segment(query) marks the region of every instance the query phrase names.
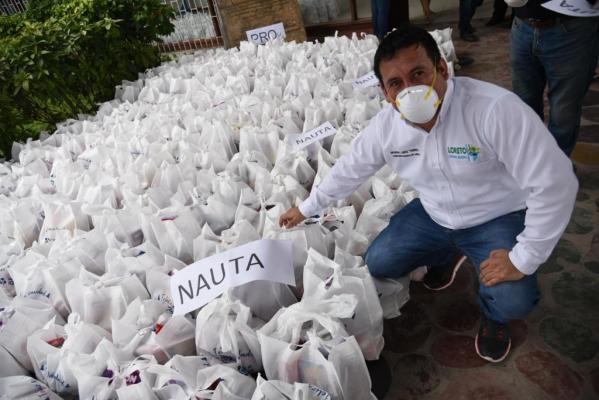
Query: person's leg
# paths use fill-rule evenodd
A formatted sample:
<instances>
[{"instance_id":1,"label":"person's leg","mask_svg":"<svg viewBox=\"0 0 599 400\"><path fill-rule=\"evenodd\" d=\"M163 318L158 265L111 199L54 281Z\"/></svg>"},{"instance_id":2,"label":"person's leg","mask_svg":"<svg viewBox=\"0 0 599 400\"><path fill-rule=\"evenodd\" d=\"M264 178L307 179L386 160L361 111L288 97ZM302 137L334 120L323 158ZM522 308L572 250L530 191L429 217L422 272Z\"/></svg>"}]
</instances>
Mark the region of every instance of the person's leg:
<instances>
[{"instance_id":1,"label":"person's leg","mask_svg":"<svg viewBox=\"0 0 599 400\"><path fill-rule=\"evenodd\" d=\"M548 95L550 106L548 128L566 155L570 155L575 146L579 131L583 99L590 84L597 61L597 52L599 40L599 20L595 18L575 18L563 22L553 27L541 31L541 50L540 59L546 71L547 77Z\"/></svg>"},{"instance_id":2,"label":"person's leg","mask_svg":"<svg viewBox=\"0 0 599 400\"><path fill-rule=\"evenodd\" d=\"M487 23L488 27L494 25L501 23L505 18L506 13L508 7L504 0L494 0L493 7L493 13L491 19Z\"/></svg>"},{"instance_id":3,"label":"person's leg","mask_svg":"<svg viewBox=\"0 0 599 400\"><path fill-rule=\"evenodd\" d=\"M378 30L379 23L378 18L378 0L371 0L371 13L373 30L373 34L380 38Z\"/></svg>"},{"instance_id":4,"label":"person's leg","mask_svg":"<svg viewBox=\"0 0 599 400\"><path fill-rule=\"evenodd\" d=\"M392 217L388 226L377 236L368 249L365 256L365 261L372 276L378 278L400 278L419 266L426 265L433 268L437 265L443 265L458 257L457 249L451 245L448 230L435 223L426 212L422 206L419 199L415 199L399 211Z\"/></svg>"},{"instance_id":5,"label":"person's leg","mask_svg":"<svg viewBox=\"0 0 599 400\"><path fill-rule=\"evenodd\" d=\"M544 120L543 103L543 95L546 82L545 71L538 57L538 50L536 46L537 40L537 34L534 29L516 17L513 22L511 33L511 55L512 77L512 90Z\"/></svg>"},{"instance_id":6,"label":"person's leg","mask_svg":"<svg viewBox=\"0 0 599 400\"><path fill-rule=\"evenodd\" d=\"M474 35L474 30L471 24L471 21L477 7L481 4L480 0L459 0L459 21L458 25L461 39L466 41L473 42L478 40L478 36Z\"/></svg>"},{"instance_id":7,"label":"person's leg","mask_svg":"<svg viewBox=\"0 0 599 400\"><path fill-rule=\"evenodd\" d=\"M430 0L421 0L422 9L425 16L429 21L432 16L432 12L430 8Z\"/></svg>"},{"instance_id":8,"label":"person's leg","mask_svg":"<svg viewBox=\"0 0 599 400\"><path fill-rule=\"evenodd\" d=\"M471 19L473 15L472 7L473 0L459 0L459 21L458 26L460 34L467 33L472 33L472 28L470 24Z\"/></svg>"},{"instance_id":9,"label":"person's leg","mask_svg":"<svg viewBox=\"0 0 599 400\"><path fill-rule=\"evenodd\" d=\"M479 302L482 311L481 324L475 342L475 350L480 357L492 362L500 362L508 356L511 346L511 341L508 324L510 320L523 318L529 314L537 303L540 297L536 273L524 277L522 280L504 282L491 286L479 285ZM478 226L453 232L452 237L460 250L473 262L478 276L481 263L487 259L493 250L504 249L510 250L517 242L516 238L524 229L525 211L518 211L500 217Z\"/></svg>"},{"instance_id":10,"label":"person's leg","mask_svg":"<svg viewBox=\"0 0 599 400\"><path fill-rule=\"evenodd\" d=\"M524 229L525 211L518 211L499 217L481 225L466 229L454 231L452 236L457 246L471 261L475 267L477 275L480 271L480 264L489 257L492 250L505 249L511 250L517 242L516 238ZM481 284L479 288L479 302L485 315L495 321L505 323L513 319L523 318L531 311L538 300L539 296L536 273L527 276L518 281L505 282L489 287Z\"/></svg>"},{"instance_id":11,"label":"person's leg","mask_svg":"<svg viewBox=\"0 0 599 400\"><path fill-rule=\"evenodd\" d=\"M389 18L390 6L390 0L378 0L378 14L379 34L381 39L388 33L390 24Z\"/></svg>"}]
</instances>

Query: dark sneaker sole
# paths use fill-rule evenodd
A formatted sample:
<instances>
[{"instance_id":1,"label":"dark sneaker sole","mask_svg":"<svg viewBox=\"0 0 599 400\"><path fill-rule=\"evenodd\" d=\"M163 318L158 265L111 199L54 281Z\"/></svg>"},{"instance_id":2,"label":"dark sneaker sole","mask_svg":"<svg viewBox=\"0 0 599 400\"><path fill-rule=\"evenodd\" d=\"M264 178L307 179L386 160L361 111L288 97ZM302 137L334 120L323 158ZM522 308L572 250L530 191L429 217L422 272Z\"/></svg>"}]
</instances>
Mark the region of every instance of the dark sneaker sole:
<instances>
[{"instance_id":1,"label":"dark sneaker sole","mask_svg":"<svg viewBox=\"0 0 599 400\"><path fill-rule=\"evenodd\" d=\"M457 261L456 265L453 270L451 278L446 284L440 287L434 288L430 287L425 283L423 281L423 285L429 290L434 291L438 291L443 290L447 288L452 285L454 281L458 271L467 258L466 256L462 256L458 262Z\"/></svg>"},{"instance_id":2,"label":"dark sneaker sole","mask_svg":"<svg viewBox=\"0 0 599 400\"><path fill-rule=\"evenodd\" d=\"M502 362L508 355L511 349L511 338L510 338L507 349L506 350L504 354L498 359L494 359L490 357L486 356L484 356L480 353L478 345L478 335L477 333L475 340L475 349L478 356L483 359L489 362L496 363Z\"/></svg>"}]
</instances>

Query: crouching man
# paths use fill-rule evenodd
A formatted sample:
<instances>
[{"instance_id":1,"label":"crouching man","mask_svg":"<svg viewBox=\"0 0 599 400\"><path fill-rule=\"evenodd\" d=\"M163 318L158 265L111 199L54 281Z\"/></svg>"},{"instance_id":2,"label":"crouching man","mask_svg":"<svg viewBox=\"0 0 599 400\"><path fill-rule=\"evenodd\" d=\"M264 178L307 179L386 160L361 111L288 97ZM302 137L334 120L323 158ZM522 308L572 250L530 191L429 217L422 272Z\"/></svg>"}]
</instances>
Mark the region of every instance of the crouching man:
<instances>
[{"instance_id":1,"label":"crouching man","mask_svg":"<svg viewBox=\"0 0 599 400\"><path fill-rule=\"evenodd\" d=\"M492 362L502 361L508 355L511 345L508 321L525 317L539 300L536 269L548 258L566 227L572 212L578 187L571 163L561 150L537 114L514 94L495 85L464 77L449 78L448 69L433 38L424 30L411 25L387 34L375 53L374 68L389 105L384 108L354 142L350 153L340 158L320 185L314 187L308 199L283 214L279 221L282 226L292 227L336 201L347 197L387 163L420 194L420 198L411 202L394 215L389 224L371 244L365 256L367 266L374 277L400 278L422 264L429 267L424 283L431 291L449 287L466 256L475 265L480 282L479 299L482 317L475 348L480 357Z\"/></svg>"}]
</instances>

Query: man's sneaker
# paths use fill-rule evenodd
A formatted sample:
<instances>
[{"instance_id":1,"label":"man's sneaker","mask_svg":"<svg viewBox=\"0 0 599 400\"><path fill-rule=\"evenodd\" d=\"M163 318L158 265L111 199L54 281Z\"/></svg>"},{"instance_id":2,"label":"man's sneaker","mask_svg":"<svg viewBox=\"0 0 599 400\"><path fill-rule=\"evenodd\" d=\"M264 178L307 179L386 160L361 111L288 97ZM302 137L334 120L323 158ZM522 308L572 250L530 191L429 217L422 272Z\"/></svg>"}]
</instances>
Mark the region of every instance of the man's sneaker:
<instances>
[{"instance_id":1,"label":"man's sneaker","mask_svg":"<svg viewBox=\"0 0 599 400\"><path fill-rule=\"evenodd\" d=\"M508 324L499 323L488 318L481 312L481 322L479 330L475 340L475 348L478 355L482 358L490 362L497 363L503 361L507 356L511 347L511 341Z\"/></svg>"},{"instance_id":2,"label":"man's sneaker","mask_svg":"<svg viewBox=\"0 0 599 400\"><path fill-rule=\"evenodd\" d=\"M466 256L459 256L458 258L449 264L442 266L443 265L429 267L428 271L423 280L423 284L427 289L435 291L443 290L451 285L455 279L458 270L466 259Z\"/></svg>"},{"instance_id":3,"label":"man's sneaker","mask_svg":"<svg viewBox=\"0 0 599 400\"><path fill-rule=\"evenodd\" d=\"M479 37L473 33L469 32L468 33L464 33L460 34L460 38L464 41L469 42L475 42L479 41Z\"/></svg>"}]
</instances>

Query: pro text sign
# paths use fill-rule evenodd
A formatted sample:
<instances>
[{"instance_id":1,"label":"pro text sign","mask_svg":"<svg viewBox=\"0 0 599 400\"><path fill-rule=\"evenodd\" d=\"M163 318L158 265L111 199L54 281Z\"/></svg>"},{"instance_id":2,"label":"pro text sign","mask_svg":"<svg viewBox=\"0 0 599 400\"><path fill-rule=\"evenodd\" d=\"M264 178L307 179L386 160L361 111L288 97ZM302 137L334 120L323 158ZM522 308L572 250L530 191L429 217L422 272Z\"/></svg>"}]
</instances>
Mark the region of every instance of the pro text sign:
<instances>
[{"instance_id":1,"label":"pro text sign","mask_svg":"<svg viewBox=\"0 0 599 400\"><path fill-rule=\"evenodd\" d=\"M259 45L265 44L267 42L273 40L277 38L285 38L285 31L283 23L275 24L259 28L247 31L246 32L247 37L248 41L252 42Z\"/></svg>"}]
</instances>

